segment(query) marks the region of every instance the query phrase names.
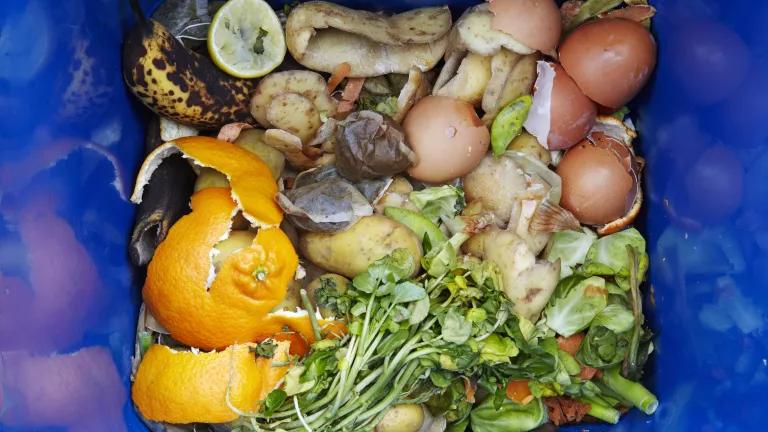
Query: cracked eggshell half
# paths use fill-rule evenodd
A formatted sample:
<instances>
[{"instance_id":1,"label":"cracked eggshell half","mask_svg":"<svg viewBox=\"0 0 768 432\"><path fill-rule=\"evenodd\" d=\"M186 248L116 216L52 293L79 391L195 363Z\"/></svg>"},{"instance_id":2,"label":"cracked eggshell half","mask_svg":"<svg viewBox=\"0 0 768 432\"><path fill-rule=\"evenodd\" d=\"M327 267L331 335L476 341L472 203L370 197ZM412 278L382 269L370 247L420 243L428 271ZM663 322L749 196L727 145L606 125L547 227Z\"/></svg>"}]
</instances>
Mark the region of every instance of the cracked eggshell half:
<instances>
[{"instance_id":1,"label":"cracked eggshell half","mask_svg":"<svg viewBox=\"0 0 768 432\"><path fill-rule=\"evenodd\" d=\"M418 180L428 183L441 183L463 176L472 171L479 163L488 150L490 141L490 133L475 111L471 104L452 98L437 96L429 96L422 99L410 110L403 123L407 143L411 146L417 157L417 163L408 170L408 174Z\"/></svg>"},{"instance_id":2,"label":"cracked eggshell half","mask_svg":"<svg viewBox=\"0 0 768 432\"><path fill-rule=\"evenodd\" d=\"M539 143L544 147L550 150L559 150L569 148L583 139L588 133L594 124L597 112L597 106L581 92L577 86L560 65L540 60L537 64L537 77L532 105L524 126L527 131L536 137Z\"/></svg>"},{"instance_id":3,"label":"cracked eggshell half","mask_svg":"<svg viewBox=\"0 0 768 432\"><path fill-rule=\"evenodd\" d=\"M582 24L566 37L559 49L560 62L582 91L594 101L608 108L618 109L635 97L647 82L656 65L657 49L653 36L644 26L636 22L624 19L604 18Z\"/></svg>"}]
</instances>

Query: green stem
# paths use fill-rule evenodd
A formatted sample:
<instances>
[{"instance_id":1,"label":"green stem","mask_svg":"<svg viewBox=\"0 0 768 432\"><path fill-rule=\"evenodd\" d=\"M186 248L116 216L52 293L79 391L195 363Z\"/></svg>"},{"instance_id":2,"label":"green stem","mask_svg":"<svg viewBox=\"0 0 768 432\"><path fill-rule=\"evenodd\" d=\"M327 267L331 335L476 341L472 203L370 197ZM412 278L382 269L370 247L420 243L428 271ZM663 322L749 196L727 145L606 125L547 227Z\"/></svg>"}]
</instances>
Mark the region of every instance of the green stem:
<instances>
[{"instance_id":1,"label":"green stem","mask_svg":"<svg viewBox=\"0 0 768 432\"><path fill-rule=\"evenodd\" d=\"M355 348L355 352L353 358L354 360L350 366L348 375L345 380L345 385L341 387L333 411L334 414L351 395L358 374L368 362L369 357L373 354L380 341L383 334L380 330L384 322L394 308L393 304L374 326L376 337L371 341L368 333L370 313L366 313L366 317L360 341ZM368 344L372 345L361 356L357 355L357 351L362 351ZM372 304L368 307L373 307Z\"/></svg>"},{"instance_id":2,"label":"green stem","mask_svg":"<svg viewBox=\"0 0 768 432\"><path fill-rule=\"evenodd\" d=\"M627 379L620 375L618 365L605 371L601 379L607 386L623 398L630 402L646 414L650 415L654 413L658 407L658 401L656 397L640 383L634 382Z\"/></svg>"},{"instance_id":3,"label":"green stem","mask_svg":"<svg viewBox=\"0 0 768 432\"><path fill-rule=\"evenodd\" d=\"M569 375L574 376L579 375L581 371L581 367L574 357L568 353L558 348L558 358L561 362Z\"/></svg>"},{"instance_id":4,"label":"green stem","mask_svg":"<svg viewBox=\"0 0 768 432\"><path fill-rule=\"evenodd\" d=\"M335 397L337 388L339 384L340 379L340 375L335 375L334 379L331 384L326 393L325 397L314 402L306 408L307 412L313 411L319 408L327 406L333 399ZM276 413L270 418L274 419L278 419L286 417L290 417L295 414L295 410L292 406L290 409Z\"/></svg>"},{"instance_id":5,"label":"green stem","mask_svg":"<svg viewBox=\"0 0 768 432\"><path fill-rule=\"evenodd\" d=\"M629 376L633 376L637 371L637 359L642 321L642 305L640 297L638 275L639 277L639 263L637 251L631 246L627 244L627 251L629 260L630 280L630 289L634 322L629 351L624 363L624 372Z\"/></svg>"},{"instance_id":6,"label":"green stem","mask_svg":"<svg viewBox=\"0 0 768 432\"><path fill-rule=\"evenodd\" d=\"M405 369L401 369L393 383L392 388L387 394L382 395L377 404L369 408L367 403L360 404L354 403L355 409L345 419L337 423L336 427L340 429L353 422L360 422L376 416L393 404L400 395L403 386L411 377L414 371L418 366L418 362L412 362Z\"/></svg>"},{"instance_id":7,"label":"green stem","mask_svg":"<svg viewBox=\"0 0 768 432\"><path fill-rule=\"evenodd\" d=\"M365 390L365 388L375 380L381 376L384 371L380 367L372 372L357 384L354 388L355 393L359 393Z\"/></svg>"},{"instance_id":8,"label":"green stem","mask_svg":"<svg viewBox=\"0 0 768 432\"><path fill-rule=\"evenodd\" d=\"M383 373L376 383L354 401L357 404L363 406L372 402L382 391L382 389L391 384L391 377L397 372L402 372L401 364L405 363L404 359L410 352L417 339L415 338L407 342L395 356L389 366L385 368ZM343 416L354 410L354 406L343 408L338 412L338 416Z\"/></svg>"},{"instance_id":9,"label":"green stem","mask_svg":"<svg viewBox=\"0 0 768 432\"><path fill-rule=\"evenodd\" d=\"M341 376L340 381L340 390L337 394L334 404L331 409L331 412L334 413L338 410L342 403L342 400L344 396L344 391L346 388L348 378L352 364L352 360L359 344L358 338L352 338L347 348L347 351L340 368L339 375Z\"/></svg>"},{"instance_id":10,"label":"green stem","mask_svg":"<svg viewBox=\"0 0 768 432\"><path fill-rule=\"evenodd\" d=\"M586 397L578 399L583 403L587 404L590 408L589 415L605 422L612 424L617 424L620 417L619 411L613 408L598 402L596 399Z\"/></svg>"},{"instance_id":11,"label":"green stem","mask_svg":"<svg viewBox=\"0 0 768 432\"><path fill-rule=\"evenodd\" d=\"M323 339L322 338L319 324L316 317L314 309L312 305L305 289L300 289L300 296L302 300L303 305L309 316L310 321L315 341L319 341Z\"/></svg>"}]
</instances>

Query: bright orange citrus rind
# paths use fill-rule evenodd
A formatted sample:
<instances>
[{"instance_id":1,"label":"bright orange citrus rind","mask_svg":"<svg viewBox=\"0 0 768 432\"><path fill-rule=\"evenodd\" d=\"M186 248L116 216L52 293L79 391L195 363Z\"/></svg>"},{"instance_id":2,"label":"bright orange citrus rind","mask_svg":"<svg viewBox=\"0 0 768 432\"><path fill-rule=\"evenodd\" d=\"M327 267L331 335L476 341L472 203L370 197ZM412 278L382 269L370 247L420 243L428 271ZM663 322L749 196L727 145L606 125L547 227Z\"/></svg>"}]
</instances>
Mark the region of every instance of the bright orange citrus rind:
<instances>
[{"instance_id":1,"label":"bright orange citrus rind","mask_svg":"<svg viewBox=\"0 0 768 432\"><path fill-rule=\"evenodd\" d=\"M146 352L136 374L132 389L132 398L139 412L148 420L180 424L200 422L207 423L223 423L235 420L244 412L251 413L258 411L261 402L278 384L288 370L290 342L278 342L272 358L257 357L250 349L255 344L235 345L219 352L200 352L176 351L164 345L153 345Z\"/></svg>"},{"instance_id":2,"label":"bright orange citrus rind","mask_svg":"<svg viewBox=\"0 0 768 432\"><path fill-rule=\"evenodd\" d=\"M201 136L192 136L182 138L162 144L149 154L142 165L137 176L137 182L130 200L135 203L141 203L144 188L149 182L152 175L164 158L179 152L185 157L192 160L199 166L211 168L222 173L228 178L232 190L231 195L241 208L246 219L256 226L279 226L284 215L274 199L278 192L278 186L267 165L256 155L235 144L213 138Z\"/></svg>"}]
</instances>

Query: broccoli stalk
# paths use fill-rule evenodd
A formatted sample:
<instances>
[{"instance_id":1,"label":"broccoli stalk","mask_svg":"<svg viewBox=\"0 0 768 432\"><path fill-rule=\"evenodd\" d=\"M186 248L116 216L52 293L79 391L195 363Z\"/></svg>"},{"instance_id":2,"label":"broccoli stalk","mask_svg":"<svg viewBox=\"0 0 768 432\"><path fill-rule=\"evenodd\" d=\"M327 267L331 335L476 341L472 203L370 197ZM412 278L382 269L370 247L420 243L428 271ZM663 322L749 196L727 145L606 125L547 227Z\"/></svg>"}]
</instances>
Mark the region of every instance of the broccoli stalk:
<instances>
[{"instance_id":1,"label":"broccoli stalk","mask_svg":"<svg viewBox=\"0 0 768 432\"><path fill-rule=\"evenodd\" d=\"M658 401L655 395L654 395L640 383L631 381L623 377L619 372L619 365L605 370L602 378L602 382L624 399L628 401L645 413L649 415L653 414L658 407Z\"/></svg>"}]
</instances>

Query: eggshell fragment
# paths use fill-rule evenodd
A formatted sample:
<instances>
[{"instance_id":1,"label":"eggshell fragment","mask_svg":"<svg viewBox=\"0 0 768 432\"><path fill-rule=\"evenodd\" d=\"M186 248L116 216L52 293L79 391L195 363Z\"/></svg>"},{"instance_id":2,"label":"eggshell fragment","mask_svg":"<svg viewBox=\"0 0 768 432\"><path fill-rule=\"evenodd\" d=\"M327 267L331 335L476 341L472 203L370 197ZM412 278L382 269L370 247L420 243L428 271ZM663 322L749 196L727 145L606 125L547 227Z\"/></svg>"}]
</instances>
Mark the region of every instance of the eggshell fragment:
<instances>
[{"instance_id":1,"label":"eggshell fragment","mask_svg":"<svg viewBox=\"0 0 768 432\"><path fill-rule=\"evenodd\" d=\"M562 24L560 12L554 0L490 0L490 10L494 15L492 22L492 28L501 31L510 35L527 47L547 53L555 50L559 42L562 29Z\"/></svg>"},{"instance_id":2,"label":"eggshell fragment","mask_svg":"<svg viewBox=\"0 0 768 432\"><path fill-rule=\"evenodd\" d=\"M597 103L609 108L616 109L624 105L636 95L647 82L655 66L657 50L653 36L645 27L634 21L615 18L605 18L587 22L578 27L565 38L559 49L559 57L562 65L584 94Z\"/></svg>"},{"instance_id":3,"label":"eggshell fragment","mask_svg":"<svg viewBox=\"0 0 768 432\"><path fill-rule=\"evenodd\" d=\"M406 140L416 154L418 162L408 170L409 175L418 180L429 183L442 183L462 176L473 170L479 163L488 150L490 141L490 133L475 111L472 105L456 99L438 96L428 96L419 101L410 111L403 122Z\"/></svg>"},{"instance_id":4,"label":"eggshell fragment","mask_svg":"<svg viewBox=\"0 0 768 432\"><path fill-rule=\"evenodd\" d=\"M630 207L633 200L634 181L627 167L618 154L623 144L602 135L593 142L585 140L568 150L556 170L563 182L562 207L572 212L580 222L590 225L603 225L620 218L628 212L627 198L631 196Z\"/></svg>"},{"instance_id":5,"label":"eggshell fragment","mask_svg":"<svg viewBox=\"0 0 768 432\"><path fill-rule=\"evenodd\" d=\"M537 65L538 75L535 85L535 91L532 106L524 126L528 132L535 136L541 145L550 150L557 150L569 148L584 138L590 130L594 124L597 112L597 107L591 100L584 95L560 65L543 61L539 61Z\"/></svg>"}]
</instances>

